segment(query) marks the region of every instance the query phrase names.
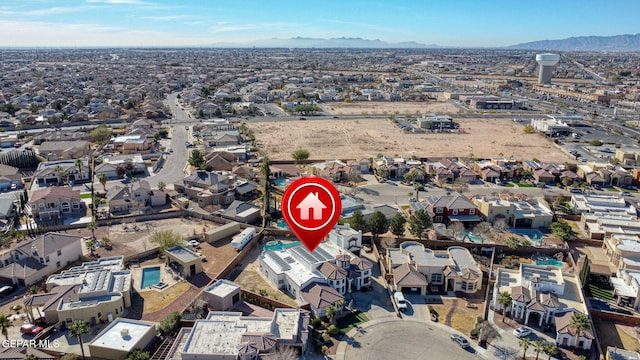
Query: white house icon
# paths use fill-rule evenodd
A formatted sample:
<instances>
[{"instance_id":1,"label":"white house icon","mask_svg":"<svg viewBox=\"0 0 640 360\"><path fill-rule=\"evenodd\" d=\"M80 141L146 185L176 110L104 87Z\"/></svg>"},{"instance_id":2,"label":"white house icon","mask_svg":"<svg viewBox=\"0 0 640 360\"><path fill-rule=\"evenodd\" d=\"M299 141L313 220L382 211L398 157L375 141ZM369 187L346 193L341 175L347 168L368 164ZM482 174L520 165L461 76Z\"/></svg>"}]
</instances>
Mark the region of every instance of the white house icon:
<instances>
[{"instance_id":1,"label":"white house icon","mask_svg":"<svg viewBox=\"0 0 640 360\"><path fill-rule=\"evenodd\" d=\"M322 220L322 210L328 208L318 199L318 192L314 193L309 193L296 207L296 209L300 209L300 220L309 220L310 216L310 209L313 209L313 220Z\"/></svg>"}]
</instances>

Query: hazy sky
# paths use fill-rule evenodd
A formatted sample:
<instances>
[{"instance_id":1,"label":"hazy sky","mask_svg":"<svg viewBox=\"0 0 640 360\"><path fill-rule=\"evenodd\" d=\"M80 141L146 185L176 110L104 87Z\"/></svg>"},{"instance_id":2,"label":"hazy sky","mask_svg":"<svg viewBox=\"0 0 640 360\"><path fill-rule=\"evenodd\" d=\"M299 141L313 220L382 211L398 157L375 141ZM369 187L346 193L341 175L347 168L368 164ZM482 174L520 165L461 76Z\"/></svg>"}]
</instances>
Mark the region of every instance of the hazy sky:
<instances>
[{"instance_id":1,"label":"hazy sky","mask_svg":"<svg viewBox=\"0 0 640 360\"><path fill-rule=\"evenodd\" d=\"M211 0L0 0L0 47L13 46L197 46L218 43L248 43L269 38L312 37L319 38L342 37L360 37L366 39L379 39L389 42L411 41L449 46L502 46L537 40L566 38L571 36L633 34L640 33L640 0L541 0L531 1L509 0L390 1L360 0L289 1L285 0L239 0L233 1Z\"/></svg>"}]
</instances>

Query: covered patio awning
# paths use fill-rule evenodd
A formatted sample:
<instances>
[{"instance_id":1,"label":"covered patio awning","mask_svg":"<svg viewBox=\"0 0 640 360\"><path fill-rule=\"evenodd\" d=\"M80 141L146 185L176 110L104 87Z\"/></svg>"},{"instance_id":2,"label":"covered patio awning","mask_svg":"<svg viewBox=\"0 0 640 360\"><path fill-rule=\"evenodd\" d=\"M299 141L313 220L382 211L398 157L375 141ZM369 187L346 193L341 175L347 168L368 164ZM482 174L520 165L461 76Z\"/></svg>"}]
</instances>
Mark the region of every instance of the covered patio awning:
<instances>
[{"instance_id":1,"label":"covered patio awning","mask_svg":"<svg viewBox=\"0 0 640 360\"><path fill-rule=\"evenodd\" d=\"M483 219L479 216L475 215L457 215L453 216L448 217L450 221L470 222L478 222L482 220Z\"/></svg>"},{"instance_id":2,"label":"covered patio awning","mask_svg":"<svg viewBox=\"0 0 640 360\"><path fill-rule=\"evenodd\" d=\"M609 279L611 283L614 287L614 291L613 292L614 296L622 296L626 297L635 298L638 294L634 291L632 286L626 284L622 279L613 277Z\"/></svg>"}]
</instances>

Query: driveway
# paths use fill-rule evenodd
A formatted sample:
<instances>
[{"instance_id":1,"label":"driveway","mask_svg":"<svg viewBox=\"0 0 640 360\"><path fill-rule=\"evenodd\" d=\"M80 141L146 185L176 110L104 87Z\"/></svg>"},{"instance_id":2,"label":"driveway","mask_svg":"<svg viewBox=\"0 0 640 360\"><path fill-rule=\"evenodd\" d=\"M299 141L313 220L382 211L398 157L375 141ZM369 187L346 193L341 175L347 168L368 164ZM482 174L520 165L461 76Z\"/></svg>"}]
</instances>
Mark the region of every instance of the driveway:
<instances>
[{"instance_id":1,"label":"driveway","mask_svg":"<svg viewBox=\"0 0 640 360\"><path fill-rule=\"evenodd\" d=\"M462 359L482 359L483 349L471 347L466 349L461 348L451 341L450 335L456 331L439 324L397 319L384 319L367 322L360 327L352 330L344 336L338 348L337 353L334 358L338 360L381 360L394 359L398 360L405 359L445 359L449 360Z\"/></svg>"},{"instance_id":2,"label":"driveway","mask_svg":"<svg viewBox=\"0 0 640 360\"><path fill-rule=\"evenodd\" d=\"M491 341L487 348L487 352L492 357L497 359L510 360L519 359L522 355L523 351L519 344L519 339L513 334L513 330L523 325L508 318L502 324L502 315L494 315L495 311L489 310L489 321L495 324L496 329L498 329L499 337ZM527 337L532 343L536 341L541 341L555 344L555 339L547 334L532 328L533 333ZM528 349L527 354L528 357L535 357L535 353L533 346ZM539 358L547 358L548 355L541 353Z\"/></svg>"}]
</instances>

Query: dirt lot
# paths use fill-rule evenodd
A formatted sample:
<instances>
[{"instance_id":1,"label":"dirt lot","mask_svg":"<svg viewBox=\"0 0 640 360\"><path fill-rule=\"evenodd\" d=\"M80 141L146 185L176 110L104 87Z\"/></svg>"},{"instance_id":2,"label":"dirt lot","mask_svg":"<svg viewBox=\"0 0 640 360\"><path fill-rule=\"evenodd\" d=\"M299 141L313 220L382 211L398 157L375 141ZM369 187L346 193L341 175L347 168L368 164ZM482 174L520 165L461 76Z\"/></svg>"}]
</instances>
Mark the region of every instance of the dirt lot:
<instances>
[{"instance_id":1,"label":"dirt lot","mask_svg":"<svg viewBox=\"0 0 640 360\"><path fill-rule=\"evenodd\" d=\"M332 102L323 105L324 110L336 115L361 114L392 114L396 113L400 115L410 115L436 113L457 113L459 109L452 104L441 102L421 102L417 103L399 102L355 102L351 103L339 102Z\"/></svg>"},{"instance_id":2,"label":"dirt lot","mask_svg":"<svg viewBox=\"0 0 640 360\"><path fill-rule=\"evenodd\" d=\"M103 249L98 249L97 252L102 256L113 256L122 255L127 257L133 254L138 254L153 249L156 245L149 243L149 236L154 232L158 230L172 230L186 237L201 234L203 230L208 230L217 226L207 221L196 219L173 218L169 219L140 222L134 222L123 224L99 227L95 232L96 238L101 239L106 236L111 240L113 248L110 252ZM66 233L81 236L91 236L91 231L84 229L78 229L76 230L68 230Z\"/></svg>"},{"instance_id":3,"label":"dirt lot","mask_svg":"<svg viewBox=\"0 0 640 360\"><path fill-rule=\"evenodd\" d=\"M403 132L388 119L364 119L312 120L293 121L285 123L268 122L251 124L257 140L264 144L263 150L272 159L291 160L291 153L298 149L306 149L310 151L310 159L357 159L373 157L380 153L388 156L399 155L409 157L413 155L429 157L441 157L472 156L482 158L503 156L518 159L531 159L536 158L542 161L559 162L574 161L543 136L535 134L524 134L522 126L507 119L466 119L458 120L465 134L432 133L416 134Z\"/></svg>"}]
</instances>

